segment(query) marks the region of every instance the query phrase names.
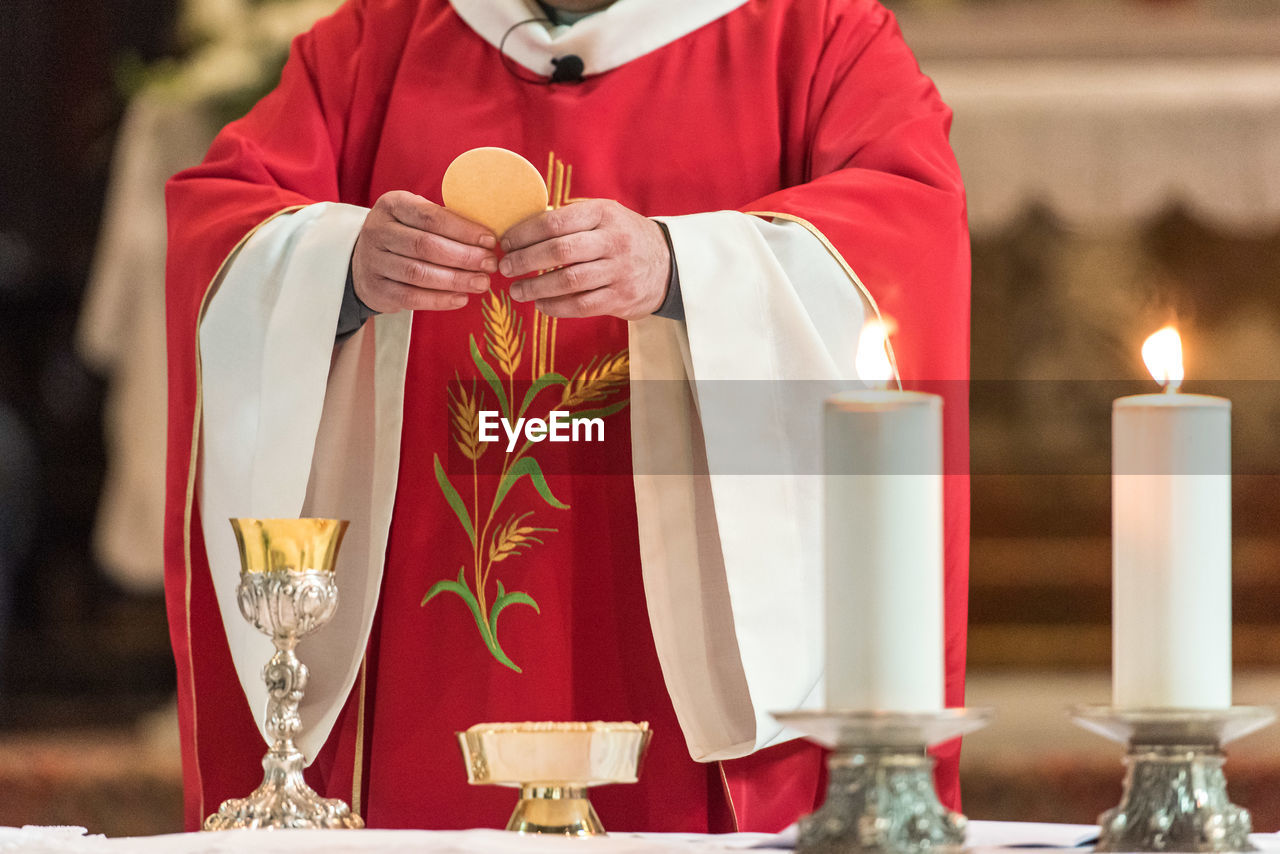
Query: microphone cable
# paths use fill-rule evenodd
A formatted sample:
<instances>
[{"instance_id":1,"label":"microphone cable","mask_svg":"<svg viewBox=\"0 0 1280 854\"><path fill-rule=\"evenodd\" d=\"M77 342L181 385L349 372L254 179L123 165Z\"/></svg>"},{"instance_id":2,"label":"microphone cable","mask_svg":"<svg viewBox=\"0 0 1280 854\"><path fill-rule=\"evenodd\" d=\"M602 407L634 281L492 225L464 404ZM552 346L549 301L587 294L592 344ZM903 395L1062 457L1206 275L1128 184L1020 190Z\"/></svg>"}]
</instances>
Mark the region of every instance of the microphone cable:
<instances>
[{"instance_id":1,"label":"microphone cable","mask_svg":"<svg viewBox=\"0 0 1280 854\"><path fill-rule=\"evenodd\" d=\"M519 27L535 23L552 24L551 19L544 17L532 17L515 23L507 29L500 40L498 47L500 58L504 68L510 75L523 82L535 85L552 85L558 83L582 83L584 66L582 59L574 53L552 58L553 72L547 77L527 75L515 61L505 53L505 44L511 33Z\"/></svg>"}]
</instances>

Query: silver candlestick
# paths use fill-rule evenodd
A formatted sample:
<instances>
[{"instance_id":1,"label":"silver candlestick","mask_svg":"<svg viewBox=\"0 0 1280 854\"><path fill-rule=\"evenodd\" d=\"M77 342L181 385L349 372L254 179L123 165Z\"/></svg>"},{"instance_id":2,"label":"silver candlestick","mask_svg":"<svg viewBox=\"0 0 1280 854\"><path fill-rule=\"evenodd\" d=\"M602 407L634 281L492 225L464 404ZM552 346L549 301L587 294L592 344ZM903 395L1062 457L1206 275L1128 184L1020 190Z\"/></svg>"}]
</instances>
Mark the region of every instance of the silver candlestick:
<instances>
[{"instance_id":1,"label":"silver candlestick","mask_svg":"<svg viewBox=\"0 0 1280 854\"><path fill-rule=\"evenodd\" d=\"M273 639L276 651L262 672L270 697L265 728L273 741L263 760L264 780L248 798L226 800L203 824L205 831L238 828L361 828L365 823L341 800L320 797L302 778L306 759L293 741L302 726L299 710L309 673L294 651L299 640L329 621L337 607L338 591L333 572L338 548L348 523L327 519L232 519L243 568L237 592L239 608L244 618Z\"/></svg>"},{"instance_id":2,"label":"silver candlestick","mask_svg":"<svg viewBox=\"0 0 1280 854\"><path fill-rule=\"evenodd\" d=\"M933 777L933 761L926 748L984 727L993 715L991 709L948 709L935 712L897 712L822 710L775 713L774 718L830 749L828 794L823 807L801 821L796 854L922 854L942 850L958 850L963 846L967 822L963 815L946 809L938 800Z\"/></svg>"},{"instance_id":3,"label":"silver candlestick","mask_svg":"<svg viewBox=\"0 0 1280 854\"><path fill-rule=\"evenodd\" d=\"M1172 709L1133 709L1096 705L1082 705L1073 707L1069 713L1078 725L1128 746L1122 801L1099 817L1100 835L1096 852L1238 852L1255 850L1248 838L1252 826L1248 811L1231 803L1226 792L1223 745L1271 723L1276 717L1272 708L1239 706L1216 710Z\"/></svg>"}]
</instances>

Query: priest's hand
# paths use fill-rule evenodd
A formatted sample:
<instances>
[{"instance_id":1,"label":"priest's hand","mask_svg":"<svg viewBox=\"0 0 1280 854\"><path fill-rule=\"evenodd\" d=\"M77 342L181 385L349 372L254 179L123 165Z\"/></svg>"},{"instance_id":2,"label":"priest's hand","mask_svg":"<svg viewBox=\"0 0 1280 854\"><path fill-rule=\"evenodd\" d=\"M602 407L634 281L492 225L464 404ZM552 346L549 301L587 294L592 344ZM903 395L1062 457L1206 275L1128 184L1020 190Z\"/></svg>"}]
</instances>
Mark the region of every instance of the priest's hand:
<instances>
[{"instance_id":1,"label":"priest's hand","mask_svg":"<svg viewBox=\"0 0 1280 854\"><path fill-rule=\"evenodd\" d=\"M384 313L406 310L452 310L466 306L470 295L489 290L489 274L497 270L496 238L490 230L424 198L405 191L392 191L380 196L368 215L356 241L351 263L355 293L368 308Z\"/></svg>"},{"instance_id":2,"label":"priest's hand","mask_svg":"<svg viewBox=\"0 0 1280 854\"><path fill-rule=\"evenodd\" d=\"M560 317L615 316L628 320L641 319L659 309L665 297L672 263L667 243L658 224L612 200L585 200L527 218L507 231L501 242L505 255L499 268L503 275L514 278L547 271L511 284L511 298L521 302L533 301L544 314Z\"/></svg>"}]
</instances>

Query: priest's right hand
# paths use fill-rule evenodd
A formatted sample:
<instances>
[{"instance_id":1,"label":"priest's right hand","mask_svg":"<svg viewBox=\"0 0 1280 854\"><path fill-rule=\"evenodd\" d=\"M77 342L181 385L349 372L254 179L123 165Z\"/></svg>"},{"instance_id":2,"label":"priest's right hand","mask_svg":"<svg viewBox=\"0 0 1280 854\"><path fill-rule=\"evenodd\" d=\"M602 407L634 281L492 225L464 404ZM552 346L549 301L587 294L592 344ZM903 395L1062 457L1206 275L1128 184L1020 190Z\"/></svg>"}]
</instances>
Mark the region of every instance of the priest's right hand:
<instances>
[{"instance_id":1,"label":"priest's right hand","mask_svg":"<svg viewBox=\"0 0 1280 854\"><path fill-rule=\"evenodd\" d=\"M381 196L370 211L357 238L351 261L352 277L356 295L369 308L382 313L404 310L454 310L467 305L469 295L489 291L491 274L497 270L496 238L490 230L426 199L405 191L391 191Z\"/></svg>"}]
</instances>

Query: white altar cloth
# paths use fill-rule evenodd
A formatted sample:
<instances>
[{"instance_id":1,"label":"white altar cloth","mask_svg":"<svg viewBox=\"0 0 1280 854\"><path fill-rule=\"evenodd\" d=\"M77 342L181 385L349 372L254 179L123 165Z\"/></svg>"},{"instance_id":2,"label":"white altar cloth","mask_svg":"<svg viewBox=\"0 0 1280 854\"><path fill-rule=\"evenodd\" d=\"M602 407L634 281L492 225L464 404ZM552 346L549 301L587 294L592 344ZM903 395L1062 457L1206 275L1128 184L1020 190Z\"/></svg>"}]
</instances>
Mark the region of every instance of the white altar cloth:
<instances>
[{"instance_id":1,"label":"white altar cloth","mask_svg":"<svg viewBox=\"0 0 1280 854\"><path fill-rule=\"evenodd\" d=\"M383 830L339 831L309 830L279 831L234 831L110 839L86 835L81 828L0 828L0 852L19 851L40 854L234 854L452 854L680 854L741 854L752 851L789 851L795 844L794 828L779 834L617 834L595 839L525 836L489 829L461 831ZM993 854L1026 848L1072 851L1085 850L1096 837L1096 826L974 821L970 822L968 850L975 854ZM1261 851L1280 851L1280 834L1254 834L1251 838Z\"/></svg>"},{"instance_id":2,"label":"white altar cloth","mask_svg":"<svg viewBox=\"0 0 1280 854\"><path fill-rule=\"evenodd\" d=\"M1163 58L926 60L923 65L954 112L951 140L969 192L970 224L976 234L1005 226L1032 201L1045 205L1073 227L1097 233L1145 220L1178 202L1206 222L1235 233L1267 233L1280 224L1280 58Z\"/></svg>"},{"instance_id":3,"label":"white altar cloth","mask_svg":"<svg viewBox=\"0 0 1280 854\"><path fill-rule=\"evenodd\" d=\"M954 113L951 139L968 190L971 228L980 235L1004 227L1033 202L1047 207L1070 227L1097 234L1147 220L1177 202L1206 222L1235 233L1267 234L1280 225L1280 5L1229 0L1202 0L1186 3L988 0L981 3L904 4L898 18L908 42Z\"/></svg>"}]
</instances>

